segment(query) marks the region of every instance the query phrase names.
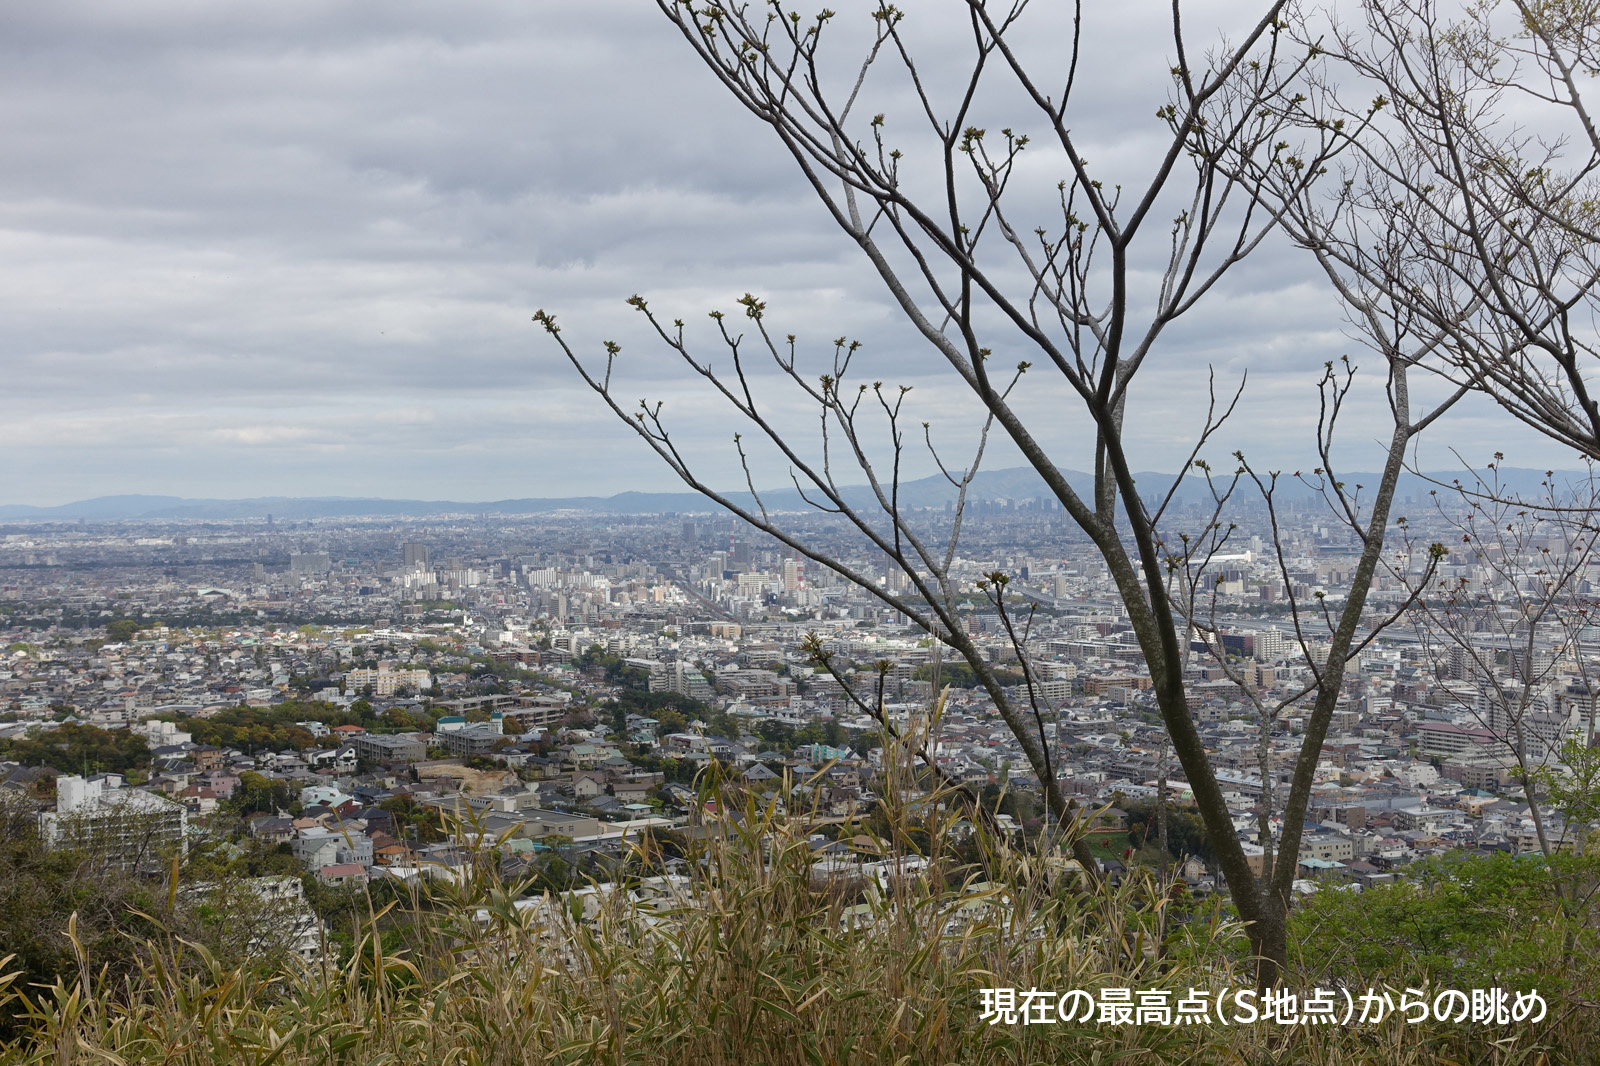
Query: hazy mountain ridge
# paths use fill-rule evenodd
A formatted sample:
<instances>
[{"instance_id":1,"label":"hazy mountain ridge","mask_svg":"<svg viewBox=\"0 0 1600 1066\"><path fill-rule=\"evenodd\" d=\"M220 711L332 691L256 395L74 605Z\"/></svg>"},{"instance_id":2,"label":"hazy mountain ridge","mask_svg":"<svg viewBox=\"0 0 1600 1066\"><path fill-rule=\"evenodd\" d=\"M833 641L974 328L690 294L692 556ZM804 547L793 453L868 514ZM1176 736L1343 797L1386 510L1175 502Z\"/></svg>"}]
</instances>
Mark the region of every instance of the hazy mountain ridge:
<instances>
[{"instance_id":1,"label":"hazy mountain ridge","mask_svg":"<svg viewBox=\"0 0 1600 1066\"><path fill-rule=\"evenodd\" d=\"M272 517L289 520L343 517L424 517L451 514L537 514L568 510L615 514L718 511L717 506L696 492L626 492L604 497L527 498L477 502L346 497L261 497L229 500L134 494L98 497L57 506L0 505L0 520L51 521L104 521L184 519L233 520ZM1031 467L1019 467L979 472L968 494L974 500L1021 500L1049 495L1043 480ZM898 496L902 505L913 508L942 507L956 498L956 490L945 477L938 475L902 483ZM1545 471L1507 467L1500 471L1502 486L1525 495L1538 495ZM770 510L789 511L809 509L793 487L762 492L762 500ZM1145 472L1134 475L1141 489L1151 495L1164 494L1173 481L1170 474ZM1187 475L1178 494L1180 502L1193 503L1209 498L1204 479ZM1288 470L1280 480L1280 499L1306 499L1312 490L1292 479ZM1409 473L1402 478L1398 497L1425 495L1434 486ZM854 505L872 504L871 490L865 485L847 487L842 494ZM1061 471L1077 491L1087 492L1091 475L1077 471ZM1354 472L1343 475L1349 484L1376 484L1377 473ZM1446 483L1467 476L1462 471L1433 472L1427 476ZM1557 471L1557 478L1575 480L1588 476L1581 471ZM752 503L748 490L728 494L740 504ZM1254 492L1242 487L1243 498L1250 499Z\"/></svg>"}]
</instances>

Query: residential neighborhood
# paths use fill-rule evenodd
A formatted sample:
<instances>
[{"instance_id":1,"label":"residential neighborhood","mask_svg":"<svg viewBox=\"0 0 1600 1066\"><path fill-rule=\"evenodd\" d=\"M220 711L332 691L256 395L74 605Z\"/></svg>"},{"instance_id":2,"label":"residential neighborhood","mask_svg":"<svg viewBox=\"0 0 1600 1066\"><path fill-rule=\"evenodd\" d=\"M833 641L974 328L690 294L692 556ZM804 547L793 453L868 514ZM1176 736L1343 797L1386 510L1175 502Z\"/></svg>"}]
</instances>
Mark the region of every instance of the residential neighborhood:
<instances>
[{"instance_id":1,"label":"residential neighborhood","mask_svg":"<svg viewBox=\"0 0 1600 1066\"><path fill-rule=\"evenodd\" d=\"M227 527L40 529L0 541L10 628L0 684L0 784L44 796L39 822L48 841L90 840L135 865L155 839L112 828L136 810L162 824L160 839L187 846L222 814L243 815L240 832L289 850L305 875L332 886L446 875L461 864L468 822L519 870L545 852L584 864L618 858L631 835L691 827L706 817L694 790L708 772L809 811L822 831L869 814L895 771L936 771L942 780L1000 797L1017 832L1036 837L1046 812L1020 743L966 665L860 588L776 545L755 545L715 519L645 517L441 524L413 534L326 522L285 529ZM1594 730L1593 668L1600 656L1587 634L1540 644L1517 749L1492 695L1529 674L1510 646L1478 661L1396 625L1378 634L1353 658L1319 758L1296 884L1391 882L1416 860L1453 852L1518 854L1576 839L1577 829L1551 804L1530 804L1520 785L1519 758L1555 767L1561 743ZM1051 553L1008 546L1052 529L1049 507L1036 500L977 505L968 573L967 633L1023 697L1022 657L1050 714L1040 722L1062 790L1093 812L1112 873L1146 843L1129 836L1125 806L1190 801L1182 770L1169 756L1140 653L1102 565L1069 543ZM1281 607L1285 595L1338 594L1348 546L1315 521L1290 533L1291 568L1277 567L1254 535L1216 574L1220 660L1195 653L1186 678L1198 727L1248 854L1264 856L1283 819L1262 800L1286 791L1309 704L1288 702L1262 738L1261 708L1304 684L1326 642L1302 645ZM1004 567L1034 618L1020 647L977 590L983 574ZM1220 875L1195 841L1194 888L1212 892ZM1408 594L1401 580L1377 585L1372 599L1397 604ZM246 565L206 561L243 550L263 559ZM923 760L893 736L923 738ZM885 569L885 588L906 579Z\"/></svg>"}]
</instances>

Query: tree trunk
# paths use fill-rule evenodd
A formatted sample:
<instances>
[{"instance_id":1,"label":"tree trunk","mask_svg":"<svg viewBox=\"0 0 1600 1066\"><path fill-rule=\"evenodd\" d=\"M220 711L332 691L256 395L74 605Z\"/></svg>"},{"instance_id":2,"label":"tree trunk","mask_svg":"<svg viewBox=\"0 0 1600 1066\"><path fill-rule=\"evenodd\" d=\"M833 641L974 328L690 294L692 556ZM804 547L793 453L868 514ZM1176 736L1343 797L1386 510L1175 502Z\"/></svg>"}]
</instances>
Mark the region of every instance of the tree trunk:
<instances>
[{"instance_id":1,"label":"tree trunk","mask_svg":"<svg viewBox=\"0 0 1600 1066\"><path fill-rule=\"evenodd\" d=\"M1260 991L1277 985L1288 972L1288 920L1286 900L1267 891L1258 908L1258 918L1250 927L1249 938L1256 967L1256 985Z\"/></svg>"}]
</instances>

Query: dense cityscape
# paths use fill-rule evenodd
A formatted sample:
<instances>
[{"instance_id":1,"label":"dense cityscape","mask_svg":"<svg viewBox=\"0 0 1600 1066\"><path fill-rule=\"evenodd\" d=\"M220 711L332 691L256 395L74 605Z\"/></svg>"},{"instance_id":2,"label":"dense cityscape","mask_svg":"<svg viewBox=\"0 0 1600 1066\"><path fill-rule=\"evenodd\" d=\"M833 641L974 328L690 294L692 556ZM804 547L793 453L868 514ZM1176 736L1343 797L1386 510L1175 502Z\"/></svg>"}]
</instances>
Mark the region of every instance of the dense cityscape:
<instances>
[{"instance_id":1,"label":"dense cityscape","mask_svg":"<svg viewBox=\"0 0 1600 1066\"><path fill-rule=\"evenodd\" d=\"M617 877L643 837L703 832L723 814L704 798L708 774L810 819L818 879L858 876L889 860L844 846L892 788L933 786L911 753L921 744L944 782L983 795L1004 831L1037 844L1050 829L1037 778L974 672L881 599L771 538L757 539L724 515L478 514L412 518L12 524L0 540L0 602L6 658L0 680L0 787L32 810L50 847L87 847L132 871L241 846L274 858L257 891L315 891L460 876L488 843L507 883L553 868ZM1469 655L1406 605L1429 557L1417 549L1375 582L1367 610L1378 631L1351 662L1320 758L1294 885L1297 893L1393 883L1416 861L1453 853L1520 854L1581 839L1580 826L1550 804L1529 806L1524 768L1560 772L1562 744L1591 735L1598 647L1586 627L1526 629L1526 647L1476 623ZM1173 863L1196 898L1217 892L1219 877L1149 692L1151 680L1103 563L1036 498L974 502L954 562L962 623L1018 699L1041 699L1060 785L1089 811L1099 871L1117 879L1133 864ZM1280 558L1268 527L1243 517L1225 553L1211 555L1204 587L1212 640L1196 639L1185 679L1208 752L1253 865L1270 847L1311 700L1291 701L1264 726L1265 709L1303 690L1328 642L1309 606L1343 598L1355 548L1308 507L1279 521ZM808 540L894 591L909 577L822 516L799 516ZM1487 589L1481 614L1513 610L1481 554L1457 551L1431 577ZM1411 537L1424 544L1460 522L1437 507L1433 520L1411 519ZM317 957L328 933L297 910L301 955ZM1586 593L1600 558L1573 565L1571 594ZM1154 839L1154 807L1173 809L1165 850ZM935 507L917 515L934 526L950 516ZM993 574L1009 575L1002 601L994 598Z\"/></svg>"}]
</instances>

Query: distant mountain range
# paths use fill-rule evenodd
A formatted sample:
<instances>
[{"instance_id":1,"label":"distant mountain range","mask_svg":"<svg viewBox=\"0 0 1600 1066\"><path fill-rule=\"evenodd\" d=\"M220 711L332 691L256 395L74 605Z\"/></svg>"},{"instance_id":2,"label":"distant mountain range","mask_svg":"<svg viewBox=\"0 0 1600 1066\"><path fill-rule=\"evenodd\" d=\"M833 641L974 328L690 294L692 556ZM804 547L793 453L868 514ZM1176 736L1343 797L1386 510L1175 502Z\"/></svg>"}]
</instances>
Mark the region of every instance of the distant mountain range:
<instances>
[{"instance_id":1,"label":"distant mountain range","mask_svg":"<svg viewBox=\"0 0 1600 1066\"><path fill-rule=\"evenodd\" d=\"M343 517L424 517L451 514L537 514L566 511L618 514L689 513L716 511L716 505L694 492L627 492L605 497L533 498L477 502L336 497L267 497L228 500L146 495L105 496L57 506L0 505L0 520L53 522L151 520L232 520L273 517L288 520ZM1022 500L1049 495L1043 480L1031 467L1018 467L978 473L969 495L976 500ZM902 505L910 508L942 507L956 498L956 490L943 476L935 476L902 483L898 494ZM1543 470L1501 469L1501 485L1528 496L1539 494ZM809 509L792 486L763 493L762 498L769 510L789 511ZM1204 501L1209 496L1202 478L1186 477L1178 497L1185 503ZM1153 493L1165 491L1173 476L1150 472L1136 475L1137 482ZM1279 496L1285 501L1308 498L1310 490L1288 478L1286 470ZM1398 496L1425 495L1432 486L1417 477L1405 475ZM857 504L870 504L871 492L865 485L845 489L846 498ZM1079 471L1062 471L1079 492L1088 489L1090 476ZM1350 484L1374 484L1378 475L1368 472L1343 475ZM1463 474L1459 470L1427 475L1447 483ZM1557 477L1575 481L1586 476L1578 471L1560 471ZM752 501L748 492L740 491L729 496L743 504Z\"/></svg>"}]
</instances>

